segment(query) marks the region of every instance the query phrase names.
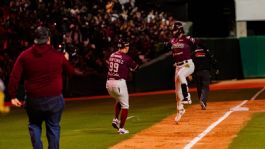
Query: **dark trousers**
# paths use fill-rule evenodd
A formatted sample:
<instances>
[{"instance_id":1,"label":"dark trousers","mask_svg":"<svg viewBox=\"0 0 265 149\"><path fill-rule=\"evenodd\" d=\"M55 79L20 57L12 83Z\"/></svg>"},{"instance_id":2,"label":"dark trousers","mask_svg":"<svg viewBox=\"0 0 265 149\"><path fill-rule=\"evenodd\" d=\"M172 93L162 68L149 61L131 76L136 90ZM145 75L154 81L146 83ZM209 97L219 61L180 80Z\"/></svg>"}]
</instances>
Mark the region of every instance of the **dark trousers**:
<instances>
[{"instance_id":1,"label":"dark trousers","mask_svg":"<svg viewBox=\"0 0 265 149\"><path fill-rule=\"evenodd\" d=\"M200 71L196 71L195 74L196 83L198 98L206 104L206 102L208 95L209 91L210 77L210 71L208 70L198 70Z\"/></svg>"},{"instance_id":2,"label":"dark trousers","mask_svg":"<svg viewBox=\"0 0 265 149\"><path fill-rule=\"evenodd\" d=\"M43 120L45 122L46 130L46 134L48 142L48 149L59 149L60 131L60 121L64 106L64 99L62 95L60 96L56 96L39 98L35 99L26 99L26 103L25 106L29 121L28 127L31 139L31 144L32 142L33 149L43 149L43 145L41 139L42 128L42 124Z\"/></svg>"}]
</instances>

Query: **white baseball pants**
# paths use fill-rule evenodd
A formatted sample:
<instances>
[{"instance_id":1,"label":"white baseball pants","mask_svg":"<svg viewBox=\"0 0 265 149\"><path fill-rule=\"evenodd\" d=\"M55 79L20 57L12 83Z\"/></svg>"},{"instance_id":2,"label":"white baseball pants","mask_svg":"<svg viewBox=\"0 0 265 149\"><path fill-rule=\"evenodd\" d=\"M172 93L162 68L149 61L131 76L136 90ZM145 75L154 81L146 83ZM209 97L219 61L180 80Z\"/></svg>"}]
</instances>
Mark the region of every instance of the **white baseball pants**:
<instances>
[{"instance_id":1,"label":"white baseball pants","mask_svg":"<svg viewBox=\"0 0 265 149\"><path fill-rule=\"evenodd\" d=\"M192 60L193 59L190 59L186 61L188 62L178 66L176 64L175 75L175 89L177 104L177 108L178 110L182 110L184 108L182 104L179 101L184 99L182 91L181 84L186 84L187 88L188 96L189 99L190 97L190 93L188 92L188 88L187 77L193 73L195 68L194 64Z\"/></svg>"},{"instance_id":2,"label":"white baseball pants","mask_svg":"<svg viewBox=\"0 0 265 149\"><path fill-rule=\"evenodd\" d=\"M107 80L106 84L106 88L110 96L112 96L115 100L121 104L121 108L124 109L129 109L129 98L127 86L126 81L123 79L119 79L121 80Z\"/></svg>"}]
</instances>

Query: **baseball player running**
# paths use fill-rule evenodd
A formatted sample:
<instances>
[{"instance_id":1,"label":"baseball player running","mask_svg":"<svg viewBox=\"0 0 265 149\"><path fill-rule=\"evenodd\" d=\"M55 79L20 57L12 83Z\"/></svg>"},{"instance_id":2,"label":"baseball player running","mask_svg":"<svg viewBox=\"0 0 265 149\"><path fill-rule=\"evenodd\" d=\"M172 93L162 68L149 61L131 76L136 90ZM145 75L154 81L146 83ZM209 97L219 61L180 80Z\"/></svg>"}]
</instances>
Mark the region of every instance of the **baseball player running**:
<instances>
[{"instance_id":1,"label":"baseball player running","mask_svg":"<svg viewBox=\"0 0 265 149\"><path fill-rule=\"evenodd\" d=\"M176 95L177 113L175 120L178 123L182 116L185 112L184 105L182 104L190 104L192 103L191 98L191 96L189 92L188 84L186 78L191 75L194 71L195 67L192 59L191 58L191 50L195 44L195 39L189 36L184 35L184 30L181 22L177 21L176 21L171 28L173 32L173 38L171 39L169 44L172 51L172 55L175 62L174 67L175 65L175 91Z\"/></svg>"},{"instance_id":2,"label":"baseball player running","mask_svg":"<svg viewBox=\"0 0 265 149\"><path fill-rule=\"evenodd\" d=\"M107 61L108 65L108 72L107 77L106 88L110 96L111 96L116 100L115 104L114 113L114 118L112 122L112 126L117 129L119 134L126 134L130 132L124 128L126 120L128 115L129 103L129 98L127 86L126 81L128 77L129 71L134 71L138 68L138 64L129 56L125 54L128 53L129 49L129 42L124 40L120 39L118 43L118 51L112 53Z\"/></svg>"}]
</instances>

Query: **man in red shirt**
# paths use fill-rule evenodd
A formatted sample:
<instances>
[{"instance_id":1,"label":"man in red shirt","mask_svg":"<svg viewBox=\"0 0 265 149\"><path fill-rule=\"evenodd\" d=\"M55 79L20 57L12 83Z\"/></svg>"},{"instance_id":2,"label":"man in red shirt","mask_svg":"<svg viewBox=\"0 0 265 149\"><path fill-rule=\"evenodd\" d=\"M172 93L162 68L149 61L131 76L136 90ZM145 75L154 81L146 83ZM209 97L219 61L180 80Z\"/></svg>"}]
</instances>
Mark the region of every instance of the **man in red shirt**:
<instances>
[{"instance_id":1,"label":"man in red shirt","mask_svg":"<svg viewBox=\"0 0 265 149\"><path fill-rule=\"evenodd\" d=\"M14 65L11 73L9 82L8 89L11 99L11 103L15 106L20 107L24 106L28 115L29 123L28 127L31 138L32 145L34 149L42 149L43 145L41 139L42 122L45 121L46 127L46 134L47 136L49 149L59 149L60 129L60 122L61 116L64 106L64 99L62 94L63 86L63 79L62 74L63 70L67 71L69 74L73 74L82 75L82 72L74 68L67 60L63 53L59 52L50 45L50 33L49 29L45 27L39 26L35 31L34 45L22 52L18 57ZM22 76L23 76L25 92L26 96L25 100L25 104L16 98L17 89Z\"/></svg>"}]
</instances>

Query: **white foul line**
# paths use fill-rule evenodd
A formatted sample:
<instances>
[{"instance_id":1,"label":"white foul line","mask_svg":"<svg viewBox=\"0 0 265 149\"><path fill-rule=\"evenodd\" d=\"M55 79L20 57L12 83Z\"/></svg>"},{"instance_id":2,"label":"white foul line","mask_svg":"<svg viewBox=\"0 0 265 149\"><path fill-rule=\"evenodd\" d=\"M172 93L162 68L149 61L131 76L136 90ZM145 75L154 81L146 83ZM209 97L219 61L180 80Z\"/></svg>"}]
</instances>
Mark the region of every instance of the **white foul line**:
<instances>
[{"instance_id":1,"label":"white foul line","mask_svg":"<svg viewBox=\"0 0 265 149\"><path fill-rule=\"evenodd\" d=\"M191 141L190 142L190 143L185 146L184 149L189 149L201 139L205 136L215 127L220 123L232 113L234 111L229 111L227 112L220 118L218 120L212 124L204 131L196 137Z\"/></svg>"},{"instance_id":2,"label":"white foul line","mask_svg":"<svg viewBox=\"0 0 265 149\"><path fill-rule=\"evenodd\" d=\"M128 119L127 120L132 118L136 116L130 116L126 118Z\"/></svg>"},{"instance_id":3,"label":"white foul line","mask_svg":"<svg viewBox=\"0 0 265 149\"><path fill-rule=\"evenodd\" d=\"M213 123L205 130L200 134L197 136L191 141L187 144L185 146L183 149L189 149L205 136L214 128L230 115L230 114L235 111L232 110L227 111L221 118L220 118L215 122ZM262 89L253 96L250 100L255 100L257 96L265 90L265 87ZM240 107L247 103L248 101L249 100L244 100L244 101L239 104L240 105L234 106L236 107Z\"/></svg>"},{"instance_id":4,"label":"white foul line","mask_svg":"<svg viewBox=\"0 0 265 149\"><path fill-rule=\"evenodd\" d=\"M262 93L265 89L265 87L262 89L253 96L250 100L255 100L258 95Z\"/></svg>"}]
</instances>

